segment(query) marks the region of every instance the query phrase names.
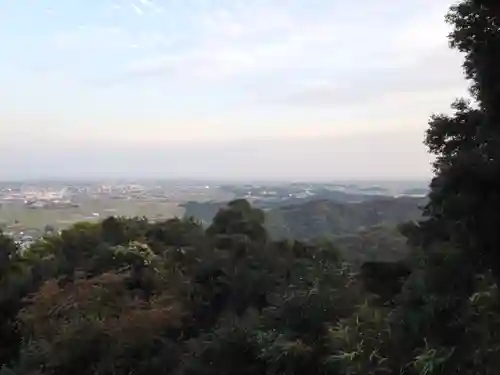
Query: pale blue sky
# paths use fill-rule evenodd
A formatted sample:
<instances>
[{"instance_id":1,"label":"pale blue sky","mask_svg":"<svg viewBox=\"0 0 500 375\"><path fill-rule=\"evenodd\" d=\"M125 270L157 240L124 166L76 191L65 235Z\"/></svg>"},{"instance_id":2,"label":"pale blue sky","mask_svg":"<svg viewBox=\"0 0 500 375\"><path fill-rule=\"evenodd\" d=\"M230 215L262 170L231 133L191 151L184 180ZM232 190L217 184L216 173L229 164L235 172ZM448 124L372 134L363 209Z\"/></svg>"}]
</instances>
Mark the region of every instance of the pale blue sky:
<instances>
[{"instance_id":1,"label":"pale blue sky","mask_svg":"<svg viewBox=\"0 0 500 375\"><path fill-rule=\"evenodd\" d=\"M332 145L341 140L393 134L384 141L360 148L350 160L360 153L372 154L366 159L383 166L376 154L400 148L393 139L407 139L409 134L419 135L408 140L408 149L417 149L400 160L413 166L408 177L427 175L429 170L421 135L431 112L446 111L451 101L465 92L465 83L461 75L460 57L447 48L447 30L443 17L451 2L443 0L363 0L352 2L328 0L3 0L0 9L0 39L4 52L0 61L0 145L4 149L37 150L37 167L28 163L18 167L47 174L51 164L42 162L48 153L40 144L50 145L51 154L63 159L69 149L83 149L88 155L96 141L109 147L161 148L181 139L184 150L198 146L224 148L231 142L246 142L264 138L277 140L276 146L308 137L308 141L332 139ZM349 177L349 172L364 177L372 168L354 167L347 162L331 173ZM114 162L103 160L103 174L116 170L121 159L117 155ZM381 175L405 177L400 170L389 167ZM311 173L312 158L303 170L295 170L296 174ZM84 168L85 155L73 163ZM284 169L277 167L279 171L269 169L265 172L272 176ZM158 168L158 174L169 174L171 170Z\"/></svg>"}]
</instances>

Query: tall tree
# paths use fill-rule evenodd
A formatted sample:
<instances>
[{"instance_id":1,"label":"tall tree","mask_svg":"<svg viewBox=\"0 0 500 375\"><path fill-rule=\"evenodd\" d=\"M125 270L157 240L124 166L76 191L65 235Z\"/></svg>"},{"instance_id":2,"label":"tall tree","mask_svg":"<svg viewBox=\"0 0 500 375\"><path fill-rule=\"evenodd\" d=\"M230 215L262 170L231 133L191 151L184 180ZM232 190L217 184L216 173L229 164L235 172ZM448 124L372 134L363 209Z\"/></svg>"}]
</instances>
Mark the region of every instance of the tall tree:
<instances>
[{"instance_id":1,"label":"tall tree","mask_svg":"<svg viewBox=\"0 0 500 375\"><path fill-rule=\"evenodd\" d=\"M423 225L432 231L432 236L439 234L443 239L448 240L460 246L473 264L482 268L491 268L496 279L500 283L500 80L500 29L499 8L493 1L465 0L452 7L446 21L454 27L449 37L451 47L465 54L463 66L466 77L471 83L470 90L472 101L462 99L455 102L452 106L454 113L450 115L439 114L432 117L425 142L432 154L436 155L435 167L435 176L431 184L430 202L426 208L427 222Z\"/></svg>"},{"instance_id":2,"label":"tall tree","mask_svg":"<svg viewBox=\"0 0 500 375\"><path fill-rule=\"evenodd\" d=\"M18 248L11 238L4 235L0 231L0 367L13 359L17 351L20 339L14 319L20 306L20 290L21 278L19 264Z\"/></svg>"}]
</instances>

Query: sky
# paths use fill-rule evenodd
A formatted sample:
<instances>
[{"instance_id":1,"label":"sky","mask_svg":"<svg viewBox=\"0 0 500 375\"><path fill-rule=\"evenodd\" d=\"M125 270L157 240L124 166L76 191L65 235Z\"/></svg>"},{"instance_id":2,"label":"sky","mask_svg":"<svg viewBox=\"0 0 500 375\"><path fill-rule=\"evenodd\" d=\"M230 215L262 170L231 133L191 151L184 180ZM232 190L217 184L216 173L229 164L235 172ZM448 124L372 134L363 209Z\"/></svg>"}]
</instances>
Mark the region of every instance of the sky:
<instances>
[{"instance_id":1,"label":"sky","mask_svg":"<svg viewBox=\"0 0 500 375\"><path fill-rule=\"evenodd\" d=\"M443 0L361 0L354 2L325 0L3 0L0 9L0 39L4 52L0 61L0 179L16 178L121 176L303 179L429 178L431 161L422 143L429 116L435 112L446 112L454 99L467 93L461 69L461 56L448 48L444 16L451 2Z\"/></svg>"}]
</instances>

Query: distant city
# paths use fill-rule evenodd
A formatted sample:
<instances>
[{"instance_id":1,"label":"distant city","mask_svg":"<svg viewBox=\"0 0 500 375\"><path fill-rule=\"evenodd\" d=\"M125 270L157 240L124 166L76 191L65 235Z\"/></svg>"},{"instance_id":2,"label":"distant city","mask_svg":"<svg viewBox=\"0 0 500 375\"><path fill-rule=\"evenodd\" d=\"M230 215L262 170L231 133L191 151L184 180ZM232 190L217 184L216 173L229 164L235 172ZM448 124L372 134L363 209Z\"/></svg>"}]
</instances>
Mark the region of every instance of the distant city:
<instances>
[{"instance_id":1,"label":"distant city","mask_svg":"<svg viewBox=\"0 0 500 375\"><path fill-rule=\"evenodd\" d=\"M21 248L26 248L43 236L57 233L76 222L85 221L97 221L109 216L146 217L151 220L163 220L184 215L186 202L223 202L238 198L243 198L253 202L258 202L261 207L276 205L282 202L293 203L324 198L326 194L331 198L347 202L362 200L364 196L425 196L427 192L427 181L409 182L405 181L365 182L342 182L326 184L300 182L290 183L236 183L197 181L137 181L93 182L49 181L33 182L0 182L0 229L6 234L14 238Z\"/></svg>"}]
</instances>

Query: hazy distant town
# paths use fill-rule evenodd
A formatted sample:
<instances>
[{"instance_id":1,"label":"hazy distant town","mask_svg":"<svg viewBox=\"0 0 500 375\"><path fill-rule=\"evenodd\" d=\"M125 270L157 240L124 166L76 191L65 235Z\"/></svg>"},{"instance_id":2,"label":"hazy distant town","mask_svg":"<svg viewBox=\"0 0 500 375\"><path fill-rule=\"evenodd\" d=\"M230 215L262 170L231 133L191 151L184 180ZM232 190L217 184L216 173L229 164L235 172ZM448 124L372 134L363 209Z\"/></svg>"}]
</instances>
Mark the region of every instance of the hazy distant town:
<instances>
[{"instance_id":1,"label":"hazy distant town","mask_svg":"<svg viewBox=\"0 0 500 375\"><path fill-rule=\"evenodd\" d=\"M0 183L0 228L6 234L14 238L23 249L43 236L57 233L61 230L77 222L101 220L109 216L146 217L151 220L161 220L184 215L186 202L222 202L237 198L260 202L260 206L272 205L281 202L300 202L311 199L324 197L325 192L341 200L355 200L362 196L396 196L400 195L423 196L427 193L426 182L378 182L321 184L309 183L260 183L234 184L207 182L164 181L116 182L58 182L8 182Z\"/></svg>"}]
</instances>

